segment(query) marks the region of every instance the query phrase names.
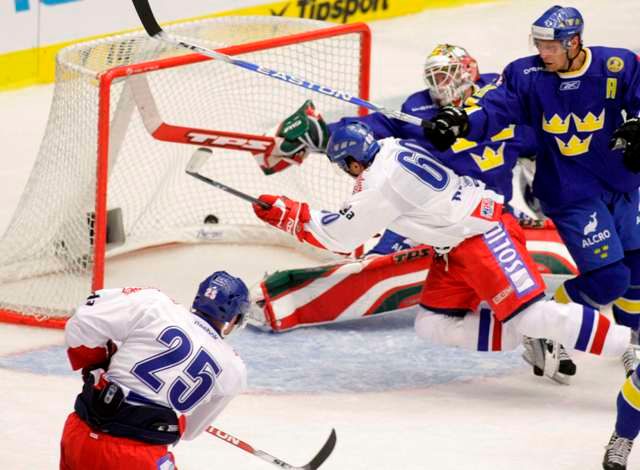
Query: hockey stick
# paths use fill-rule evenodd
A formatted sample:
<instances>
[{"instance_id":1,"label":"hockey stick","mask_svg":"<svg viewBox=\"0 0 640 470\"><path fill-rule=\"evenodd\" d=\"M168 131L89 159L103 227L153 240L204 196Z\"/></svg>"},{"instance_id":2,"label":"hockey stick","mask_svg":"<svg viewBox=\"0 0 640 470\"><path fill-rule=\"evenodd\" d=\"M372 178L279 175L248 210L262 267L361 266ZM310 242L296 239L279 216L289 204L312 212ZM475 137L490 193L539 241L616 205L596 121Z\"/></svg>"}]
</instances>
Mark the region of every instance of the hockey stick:
<instances>
[{"instance_id":1,"label":"hockey stick","mask_svg":"<svg viewBox=\"0 0 640 470\"><path fill-rule=\"evenodd\" d=\"M152 37L218 60L273 78L359 106L366 108L375 112L379 112L393 118L431 130L435 129L434 123L400 111L390 110L345 92L312 82L290 74L265 67L246 61L233 58L225 54L202 47L189 41L188 39L170 35L161 28L154 16L148 0L133 0L136 11L148 35Z\"/></svg>"},{"instance_id":2,"label":"hockey stick","mask_svg":"<svg viewBox=\"0 0 640 470\"><path fill-rule=\"evenodd\" d=\"M226 185L220 182L211 179L199 173L200 170L203 166L208 158L212 153L211 149L202 147L196 150L189 161L185 170L187 174L206 183L251 203L260 205L262 208L267 209L271 208L271 205L254 197Z\"/></svg>"},{"instance_id":3,"label":"hockey stick","mask_svg":"<svg viewBox=\"0 0 640 470\"><path fill-rule=\"evenodd\" d=\"M205 431L210 434L247 452L255 456L286 470L317 470L331 454L336 444L337 438L335 430L332 430L327 440L317 454L313 457L311 461L305 465L301 466L293 466L261 450L255 449L249 444L213 426L208 426Z\"/></svg>"}]
</instances>

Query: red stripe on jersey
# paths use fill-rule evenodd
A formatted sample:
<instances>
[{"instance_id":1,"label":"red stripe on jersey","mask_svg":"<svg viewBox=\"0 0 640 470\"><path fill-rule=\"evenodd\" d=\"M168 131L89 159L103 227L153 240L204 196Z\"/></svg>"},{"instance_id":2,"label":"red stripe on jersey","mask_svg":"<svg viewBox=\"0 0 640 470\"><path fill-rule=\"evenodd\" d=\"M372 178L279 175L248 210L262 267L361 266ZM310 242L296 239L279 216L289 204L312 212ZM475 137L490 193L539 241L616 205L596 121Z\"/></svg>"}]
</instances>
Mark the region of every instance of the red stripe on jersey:
<instances>
[{"instance_id":1,"label":"red stripe on jersey","mask_svg":"<svg viewBox=\"0 0 640 470\"><path fill-rule=\"evenodd\" d=\"M601 354L608 331L610 327L610 320L602 315L603 314L598 314L598 324L597 328L590 352L594 354Z\"/></svg>"},{"instance_id":2,"label":"red stripe on jersey","mask_svg":"<svg viewBox=\"0 0 640 470\"><path fill-rule=\"evenodd\" d=\"M178 419L179 430L179 434L182 436L186 427L186 416L184 415L180 415Z\"/></svg>"},{"instance_id":3,"label":"red stripe on jersey","mask_svg":"<svg viewBox=\"0 0 640 470\"><path fill-rule=\"evenodd\" d=\"M73 370L78 370L105 361L107 358L107 351L105 346L100 346L93 348L89 348L85 346L81 346L67 349L67 354Z\"/></svg>"}]
</instances>

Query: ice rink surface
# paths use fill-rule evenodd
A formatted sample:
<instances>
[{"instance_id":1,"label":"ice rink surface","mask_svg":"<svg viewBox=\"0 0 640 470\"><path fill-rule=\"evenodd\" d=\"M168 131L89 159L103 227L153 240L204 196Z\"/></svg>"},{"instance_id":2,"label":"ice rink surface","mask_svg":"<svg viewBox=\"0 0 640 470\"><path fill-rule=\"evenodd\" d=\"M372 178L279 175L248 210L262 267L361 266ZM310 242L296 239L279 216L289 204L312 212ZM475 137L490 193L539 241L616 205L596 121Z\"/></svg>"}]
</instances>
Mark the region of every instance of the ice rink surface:
<instances>
[{"instance_id":1,"label":"ice rink surface","mask_svg":"<svg viewBox=\"0 0 640 470\"><path fill-rule=\"evenodd\" d=\"M215 425L292 464L301 465L316 452L333 426L338 432L338 446L323 468L338 470L470 469L485 470L597 470L614 421L616 392L624 377L620 361L577 355L578 373L571 386L561 386L533 376L516 353L483 355L442 348L419 341L412 332L410 314L277 335L246 331L231 340L249 365L249 392L232 402ZM466 46L479 61L481 72L499 71L508 61L531 53L528 44L529 23L553 2L516 1L430 11L418 15L373 23L372 100L398 108L404 96L422 87L421 67L426 53L437 43L449 42ZM68 370L61 331L4 325L0 327L0 392L4 404L0 419L0 465L11 470L57 468L60 431L80 388L80 379ZM147 250L113 260L107 270L107 285L155 285L187 304L199 279L214 269L226 269L254 283L268 270L316 265L318 261L285 249L210 245ZM0 199L0 231L8 224L29 174L45 127L53 87L45 86L0 94ZM635 0L571 2L582 11L586 21L585 44L617 46L640 50L637 25L640 20L640 4ZM174 449L180 469L267 469L270 465L206 435L191 442L182 442ZM640 450L631 456L629 469L640 468Z\"/></svg>"}]
</instances>

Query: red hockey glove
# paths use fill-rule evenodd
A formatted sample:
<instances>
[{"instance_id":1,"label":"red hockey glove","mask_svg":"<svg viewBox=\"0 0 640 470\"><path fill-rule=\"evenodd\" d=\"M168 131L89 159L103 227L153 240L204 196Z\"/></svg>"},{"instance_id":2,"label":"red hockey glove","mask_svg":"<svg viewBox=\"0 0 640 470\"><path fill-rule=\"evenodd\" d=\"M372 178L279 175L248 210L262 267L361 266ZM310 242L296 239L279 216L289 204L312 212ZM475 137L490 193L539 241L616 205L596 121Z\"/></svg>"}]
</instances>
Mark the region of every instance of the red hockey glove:
<instances>
[{"instance_id":1,"label":"red hockey glove","mask_svg":"<svg viewBox=\"0 0 640 470\"><path fill-rule=\"evenodd\" d=\"M292 200L284 196L268 195L261 195L258 199L272 205L270 209L265 209L257 204L253 204L253 208L256 215L264 221L277 228L295 236L302 242L305 235L304 226L310 219L309 208L307 204Z\"/></svg>"}]
</instances>

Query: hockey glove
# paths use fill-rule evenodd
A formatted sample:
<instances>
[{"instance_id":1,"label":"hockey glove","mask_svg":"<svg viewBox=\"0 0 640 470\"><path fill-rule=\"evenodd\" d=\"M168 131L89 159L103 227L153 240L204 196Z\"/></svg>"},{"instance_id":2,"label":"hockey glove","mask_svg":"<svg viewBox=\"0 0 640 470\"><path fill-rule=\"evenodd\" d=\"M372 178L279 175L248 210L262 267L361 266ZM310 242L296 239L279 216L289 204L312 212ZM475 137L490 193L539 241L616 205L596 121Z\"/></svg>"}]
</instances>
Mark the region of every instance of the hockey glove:
<instances>
[{"instance_id":1,"label":"hockey glove","mask_svg":"<svg viewBox=\"0 0 640 470\"><path fill-rule=\"evenodd\" d=\"M632 118L623 123L619 128L615 130L608 146L612 149L617 149L622 148L623 152L623 163L628 170L634 173L640 173L640 119L636 118Z\"/></svg>"},{"instance_id":2,"label":"hockey glove","mask_svg":"<svg viewBox=\"0 0 640 470\"><path fill-rule=\"evenodd\" d=\"M329 138L329 134L327 126L321 115L316 111L312 101L308 99L298 110L279 124L275 130L267 133L275 136L276 145L269 155L263 154L256 155L259 164L265 174L272 174L283 170L292 164L301 164L310 151L324 152Z\"/></svg>"},{"instance_id":3,"label":"hockey glove","mask_svg":"<svg viewBox=\"0 0 640 470\"><path fill-rule=\"evenodd\" d=\"M105 346L105 355L104 359L98 362L93 363L82 368L82 375L85 380L92 375L94 371L102 370L106 372L108 370L112 356L117 352L117 346L112 340L108 340ZM99 377L100 373L97 374Z\"/></svg>"},{"instance_id":4,"label":"hockey glove","mask_svg":"<svg viewBox=\"0 0 640 470\"><path fill-rule=\"evenodd\" d=\"M438 150L443 151L451 147L458 137L464 137L468 132L468 117L464 109L450 106L442 108L433 120L434 129L430 129L424 128L425 137L431 141Z\"/></svg>"},{"instance_id":5,"label":"hockey glove","mask_svg":"<svg viewBox=\"0 0 640 470\"><path fill-rule=\"evenodd\" d=\"M259 199L271 205L270 209L265 209L257 204L253 204L253 208L255 213L260 219L277 228L297 237L299 241L303 241L306 233L304 229L304 224L310 220L310 214L308 205L290 199L285 196L265 195L261 195Z\"/></svg>"}]
</instances>

